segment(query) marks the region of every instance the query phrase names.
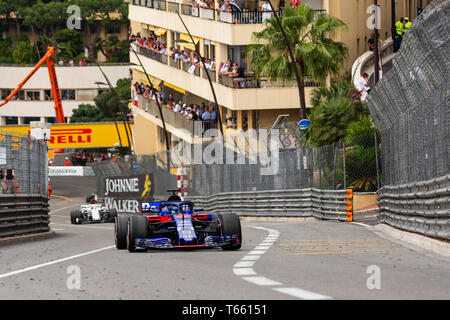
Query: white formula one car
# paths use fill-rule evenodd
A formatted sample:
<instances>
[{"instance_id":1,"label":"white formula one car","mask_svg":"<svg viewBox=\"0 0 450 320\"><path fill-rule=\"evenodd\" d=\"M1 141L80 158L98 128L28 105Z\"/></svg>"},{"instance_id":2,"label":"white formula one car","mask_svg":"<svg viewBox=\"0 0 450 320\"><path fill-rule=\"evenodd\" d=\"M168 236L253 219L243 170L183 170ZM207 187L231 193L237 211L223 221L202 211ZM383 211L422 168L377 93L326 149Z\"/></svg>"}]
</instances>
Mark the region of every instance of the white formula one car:
<instances>
[{"instance_id":1,"label":"white formula one car","mask_svg":"<svg viewBox=\"0 0 450 320\"><path fill-rule=\"evenodd\" d=\"M71 223L74 224L91 223L114 222L117 215L117 209L109 209L102 204L97 202L97 196L94 197L88 197L90 203L85 205L81 205L79 210L75 210L71 211Z\"/></svg>"}]
</instances>

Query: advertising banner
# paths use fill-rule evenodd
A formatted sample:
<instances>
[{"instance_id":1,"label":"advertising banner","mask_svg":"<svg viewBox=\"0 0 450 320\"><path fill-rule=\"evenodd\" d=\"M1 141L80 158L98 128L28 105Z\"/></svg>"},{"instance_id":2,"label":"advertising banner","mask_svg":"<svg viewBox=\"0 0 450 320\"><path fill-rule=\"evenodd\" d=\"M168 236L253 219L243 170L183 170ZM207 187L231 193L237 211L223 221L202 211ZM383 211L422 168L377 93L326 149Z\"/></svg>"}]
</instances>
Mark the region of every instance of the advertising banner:
<instances>
[{"instance_id":1,"label":"advertising banner","mask_svg":"<svg viewBox=\"0 0 450 320\"><path fill-rule=\"evenodd\" d=\"M105 177L104 181L105 185L104 203L107 208L116 210L121 213L132 213L139 214L139 202L149 202L153 200L152 175L150 174L146 174L144 175L121 176Z\"/></svg>"},{"instance_id":2,"label":"advertising banner","mask_svg":"<svg viewBox=\"0 0 450 320\"><path fill-rule=\"evenodd\" d=\"M89 148L112 147L117 146L120 142L119 136L116 130L118 129L123 147L128 146L127 132L123 123L117 123L117 129L114 123L81 123L79 124L52 124L50 131L50 139L48 142L49 149L62 148ZM28 125L8 125L4 126L0 126L0 130L18 132L24 134L31 134L33 129ZM133 126L130 123L131 131Z\"/></svg>"},{"instance_id":3,"label":"advertising banner","mask_svg":"<svg viewBox=\"0 0 450 320\"><path fill-rule=\"evenodd\" d=\"M50 166L48 167L49 171L48 175L51 177L62 176L84 176L84 171L82 166Z\"/></svg>"}]
</instances>

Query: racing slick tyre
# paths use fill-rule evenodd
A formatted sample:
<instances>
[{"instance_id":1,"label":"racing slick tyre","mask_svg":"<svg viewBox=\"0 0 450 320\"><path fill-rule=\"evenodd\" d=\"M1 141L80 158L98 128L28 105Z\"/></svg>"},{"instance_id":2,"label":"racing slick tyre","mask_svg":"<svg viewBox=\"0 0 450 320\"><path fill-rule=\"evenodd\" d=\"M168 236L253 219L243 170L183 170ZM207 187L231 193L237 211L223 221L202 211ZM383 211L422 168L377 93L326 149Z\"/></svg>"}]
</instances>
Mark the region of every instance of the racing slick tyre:
<instances>
[{"instance_id":1,"label":"racing slick tyre","mask_svg":"<svg viewBox=\"0 0 450 320\"><path fill-rule=\"evenodd\" d=\"M115 219L115 240L116 248L119 249L126 249L127 247L127 236L128 220L129 216L117 216Z\"/></svg>"},{"instance_id":2,"label":"racing slick tyre","mask_svg":"<svg viewBox=\"0 0 450 320\"><path fill-rule=\"evenodd\" d=\"M222 233L224 236L229 235L236 235L237 239L236 243L232 243L222 246L222 250L238 250L241 248L242 240L241 225L240 221L239 216L233 213L227 214L221 214L219 218L221 223Z\"/></svg>"},{"instance_id":3,"label":"racing slick tyre","mask_svg":"<svg viewBox=\"0 0 450 320\"><path fill-rule=\"evenodd\" d=\"M129 252L136 252L136 245L135 240L139 238L147 238L148 234L149 222L145 216L130 216L128 221L127 240L127 247Z\"/></svg>"},{"instance_id":4,"label":"racing slick tyre","mask_svg":"<svg viewBox=\"0 0 450 320\"><path fill-rule=\"evenodd\" d=\"M108 214L106 219L105 220L107 221L114 222L116 217L117 217L117 210L115 209L111 209Z\"/></svg>"},{"instance_id":5,"label":"racing slick tyre","mask_svg":"<svg viewBox=\"0 0 450 320\"><path fill-rule=\"evenodd\" d=\"M72 210L70 216L71 214L71 223L74 224L81 224L82 222L82 213L78 210Z\"/></svg>"}]
</instances>

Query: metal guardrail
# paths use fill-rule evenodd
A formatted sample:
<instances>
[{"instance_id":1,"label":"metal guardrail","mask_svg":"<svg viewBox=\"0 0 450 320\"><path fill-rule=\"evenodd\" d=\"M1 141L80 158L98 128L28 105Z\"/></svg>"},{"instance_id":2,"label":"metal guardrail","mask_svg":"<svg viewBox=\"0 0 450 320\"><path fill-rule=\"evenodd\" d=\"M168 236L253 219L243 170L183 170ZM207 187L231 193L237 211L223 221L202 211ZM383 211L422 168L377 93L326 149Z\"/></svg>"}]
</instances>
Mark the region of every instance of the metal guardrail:
<instances>
[{"instance_id":1,"label":"metal guardrail","mask_svg":"<svg viewBox=\"0 0 450 320\"><path fill-rule=\"evenodd\" d=\"M401 229L425 235L450 240L450 174L433 179L400 185L391 185L385 186L378 191L378 200L380 211L379 222L388 224Z\"/></svg>"},{"instance_id":2,"label":"metal guardrail","mask_svg":"<svg viewBox=\"0 0 450 320\"><path fill-rule=\"evenodd\" d=\"M235 213L242 216L279 216L302 217L315 217L319 219L345 221L348 217L346 214L346 190L323 190L311 188L305 189L279 190L262 191L240 192L233 192L221 193L205 197L199 196L187 196L186 199L194 202L196 207L200 207L207 211L225 213ZM166 200L162 198L156 200Z\"/></svg>"},{"instance_id":3,"label":"metal guardrail","mask_svg":"<svg viewBox=\"0 0 450 320\"><path fill-rule=\"evenodd\" d=\"M50 230L49 223L49 211L50 211L47 197L33 194L15 194L13 195L0 195L0 238L33 233L46 232Z\"/></svg>"}]
</instances>

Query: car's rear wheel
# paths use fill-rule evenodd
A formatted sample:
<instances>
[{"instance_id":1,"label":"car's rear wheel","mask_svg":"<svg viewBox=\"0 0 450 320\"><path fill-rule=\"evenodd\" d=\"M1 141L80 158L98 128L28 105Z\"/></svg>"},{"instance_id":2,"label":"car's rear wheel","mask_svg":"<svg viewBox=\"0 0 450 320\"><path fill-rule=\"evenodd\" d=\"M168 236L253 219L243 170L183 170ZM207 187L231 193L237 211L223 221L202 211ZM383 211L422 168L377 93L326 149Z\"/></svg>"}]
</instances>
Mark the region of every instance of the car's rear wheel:
<instances>
[{"instance_id":1,"label":"car's rear wheel","mask_svg":"<svg viewBox=\"0 0 450 320\"><path fill-rule=\"evenodd\" d=\"M71 223L74 224L81 224L82 220L82 213L78 210L75 210L71 211Z\"/></svg>"},{"instance_id":2,"label":"car's rear wheel","mask_svg":"<svg viewBox=\"0 0 450 320\"><path fill-rule=\"evenodd\" d=\"M116 248L119 249L126 249L127 247L127 236L128 220L129 216L117 216L115 219L115 240Z\"/></svg>"},{"instance_id":3,"label":"car's rear wheel","mask_svg":"<svg viewBox=\"0 0 450 320\"><path fill-rule=\"evenodd\" d=\"M221 214L219 217L222 230L222 235L227 237L227 235L231 236L236 235L236 240L226 245L222 246L222 250L238 250L241 248L242 240L241 224L240 221L239 216L233 213L227 214Z\"/></svg>"},{"instance_id":4,"label":"car's rear wheel","mask_svg":"<svg viewBox=\"0 0 450 320\"><path fill-rule=\"evenodd\" d=\"M145 216L130 216L128 220L127 244L128 252L136 252L136 239L143 238L147 238L148 236L149 222Z\"/></svg>"}]
</instances>

